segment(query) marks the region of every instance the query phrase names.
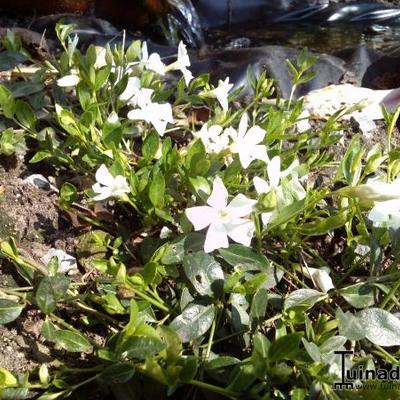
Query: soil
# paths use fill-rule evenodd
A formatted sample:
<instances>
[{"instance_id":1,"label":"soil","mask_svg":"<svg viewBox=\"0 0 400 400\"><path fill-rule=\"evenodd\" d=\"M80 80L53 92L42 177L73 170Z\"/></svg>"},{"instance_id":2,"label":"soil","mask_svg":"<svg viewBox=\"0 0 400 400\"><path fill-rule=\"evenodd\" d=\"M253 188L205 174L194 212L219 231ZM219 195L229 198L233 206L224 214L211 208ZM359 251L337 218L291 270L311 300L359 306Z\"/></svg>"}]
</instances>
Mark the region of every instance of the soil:
<instances>
[{"instance_id":1,"label":"soil","mask_svg":"<svg viewBox=\"0 0 400 400\"><path fill-rule=\"evenodd\" d=\"M15 237L24 257L30 258L39 263L42 256L52 247L58 248L70 253L74 253L74 238L70 228L62 216L61 210L57 207L57 193L36 187L31 184L23 182L25 178L35 172L26 168L23 162L11 157L2 156L0 168L1 193L0 198L0 240L5 240L11 235ZM24 310L23 314L16 322L0 327L0 368L5 368L15 372L21 372L29 370L43 363L51 362L50 350L45 344L38 340L43 316L34 310ZM0 288L13 287L18 285L27 286L26 282L18 275L13 267L3 259L0 259Z\"/></svg>"}]
</instances>

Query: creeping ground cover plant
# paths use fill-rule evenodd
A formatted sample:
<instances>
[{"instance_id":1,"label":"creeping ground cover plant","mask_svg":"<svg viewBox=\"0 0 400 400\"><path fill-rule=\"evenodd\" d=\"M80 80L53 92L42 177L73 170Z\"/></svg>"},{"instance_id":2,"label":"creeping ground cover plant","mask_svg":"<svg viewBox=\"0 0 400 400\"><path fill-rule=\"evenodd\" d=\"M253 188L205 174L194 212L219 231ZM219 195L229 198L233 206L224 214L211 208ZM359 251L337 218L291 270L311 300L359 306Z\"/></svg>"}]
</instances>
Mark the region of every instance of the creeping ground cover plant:
<instances>
[{"instance_id":1,"label":"creeping ground cover plant","mask_svg":"<svg viewBox=\"0 0 400 400\"><path fill-rule=\"evenodd\" d=\"M303 103L293 97L295 88L313 77L315 58L304 49L289 67L293 75L293 93L289 100L281 99L276 83L262 74L256 78L249 70L247 83L253 95L242 97L242 88L233 86L228 77L216 83L208 73L195 77L185 45L180 43L176 57L168 62L155 53L149 54L146 43L137 41L124 48L120 45L81 50L70 26L59 24L56 29L63 51L40 65L33 61L14 36L3 41L3 51L25 55L25 73L21 75L19 60L11 74L23 77L15 82L5 80L0 86L0 152L3 159L15 158L56 178L57 205L75 236L74 256L78 265L72 273L61 267L60 249L51 259L30 257L16 236L0 237L1 267L11 271L18 286L0 286L0 324L10 328L34 312L40 328L34 340L49 347L49 357L37 368L27 371L0 366L0 399L38 398L42 400L94 398L105 399L336 399L399 398L399 386L385 387L383 380L359 380L357 387L337 388L344 372L340 351L349 350L344 366L346 370L396 369L400 361L400 273L397 267L400 255L400 151L396 144L398 112L384 112L387 137L383 143L367 146L361 136L340 118L355 109L342 109L323 121L312 121L299 133Z\"/></svg>"}]
</instances>

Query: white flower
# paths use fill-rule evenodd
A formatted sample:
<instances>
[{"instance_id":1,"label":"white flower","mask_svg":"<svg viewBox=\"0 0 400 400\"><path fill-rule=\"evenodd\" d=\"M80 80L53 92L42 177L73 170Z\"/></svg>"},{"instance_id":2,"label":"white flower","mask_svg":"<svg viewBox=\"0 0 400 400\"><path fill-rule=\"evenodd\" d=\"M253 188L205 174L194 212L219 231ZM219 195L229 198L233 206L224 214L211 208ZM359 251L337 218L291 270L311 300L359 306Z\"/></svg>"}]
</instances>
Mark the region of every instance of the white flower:
<instances>
[{"instance_id":1,"label":"white flower","mask_svg":"<svg viewBox=\"0 0 400 400\"><path fill-rule=\"evenodd\" d=\"M217 88L211 90L206 94L218 100L223 110L226 111L228 110L228 96L229 92L233 86L234 85L229 83L229 77L228 77L223 81L219 80Z\"/></svg>"},{"instance_id":2,"label":"white flower","mask_svg":"<svg viewBox=\"0 0 400 400\"><path fill-rule=\"evenodd\" d=\"M140 80L138 77L129 77L128 80L127 85L124 91L119 96L120 100L125 102L129 102L136 96L139 91L141 87Z\"/></svg>"},{"instance_id":3,"label":"white flower","mask_svg":"<svg viewBox=\"0 0 400 400\"><path fill-rule=\"evenodd\" d=\"M291 180L290 183L299 200L306 196L306 192L299 182L297 175L294 170L299 164L298 160L294 160L290 166L285 170L281 171L281 160L279 156L275 156L267 163L267 171L269 182L258 177L253 177L253 183L258 195L270 193L269 192L274 189L277 196L278 205L281 206L285 201L282 188L280 185L281 178L291 176ZM275 211L271 212L262 213L261 217L264 225L268 224Z\"/></svg>"},{"instance_id":4,"label":"white flower","mask_svg":"<svg viewBox=\"0 0 400 400\"><path fill-rule=\"evenodd\" d=\"M161 56L157 53L153 53L149 56L148 52L147 43L143 42L142 46L142 50L141 63L147 70L151 70L161 75L165 75L166 71L166 67L164 63L161 61Z\"/></svg>"},{"instance_id":5,"label":"white flower","mask_svg":"<svg viewBox=\"0 0 400 400\"><path fill-rule=\"evenodd\" d=\"M178 57L177 61L171 64L167 67L167 71L174 70L180 70L183 74L186 85L188 86L193 77L192 73L186 68L191 66L190 61L185 44L181 41L180 42L178 48Z\"/></svg>"},{"instance_id":6,"label":"white flower","mask_svg":"<svg viewBox=\"0 0 400 400\"><path fill-rule=\"evenodd\" d=\"M127 85L124 91L119 97L121 101L127 102L134 107L138 106L142 107L150 103L151 103L151 97L154 92L154 90L147 88L141 88L140 79L137 77L129 77Z\"/></svg>"},{"instance_id":7,"label":"white flower","mask_svg":"<svg viewBox=\"0 0 400 400\"><path fill-rule=\"evenodd\" d=\"M119 119L118 114L114 111L112 111L108 117L107 120L108 123L114 125L119 123Z\"/></svg>"},{"instance_id":8,"label":"white flower","mask_svg":"<svg viewBox=\"0 0 400 400\"><path fill-rule=\"evenodd\" d=\"M168 122L173 123L174 121L172 113L172 106L168 103L162 103L164 104L148 102L139 99L138 102L140 109L131 110L127 115L129 119L134 120L143 120L147 122L152 124L160 136L164 135L166 128Z\"/></svg>"},{"instance_id":9,"label":"white flower","mask_svg":"<svg viewBox=\"0 0 400 400\"><path fill-rule=\"evenodd\" d=\"M106 166L102 164L97 171L95 175L97 181L92 187L93 191L97 194L93 198L93 200L98 201L104 200L111 197L118 197L126 193L130 193L130 189L127 181L125 177L118 175L115 177L111 175Z\"/></svg>"},{"instance_id":10,"label":"white flower","mask_svg":"<svg viewBox=\"0 0 400 400\"><path fill-rule=\"evenodd\" d=\"M60 87L73 87L77 85L79 83L80 79L76 74L69 74L71 75L67 75L57 80L57 85Z\"/></svg>"},{"instance_id":11,"label":"white flower","mask_svg":"<svg viewBox=\"0 0 400 400\"><path fill-rule=\"evenodd\" d=\"M229 128L225 131L232 137L233 141L231 148L232 153L238 153L241 164L246 169L251 163L252 161L258 159L267 162L268 158L266 146L260 144L263 140L265 136L265 131L260 127L256 125L247 130L248 124L248 117L245 112L242 117L237 131L233 128Z\"/></svg>"},{"instance_id":12,"label":"white flower","mask_svg":"<svg viewBox=\"0 0 400 400\"><path fill-rule=\"evenodd\" d=\"M368 219L372 221L373 225L377 227L382 227L391 228L396 230L400 228L400 199L394 199L396 200L391 200L379 202L375 203L374 207L371 210L368 215Z\"/></svg>"},{"instance_id":13,"label":"white flower","mask_svg":"<svg viewBox=\"0 0 400 400\"><path fill-rule=\"evenodd\" d=\"M331 278L329 275L329 269L327 268L321 268L319 269L307 267L302 269L303 274L307 277L313 281L317 288L326 293L327 292L332 289L334 289L334 286Z\"/></svg>"},{"instance_id":14,"label":"white flower","mask_svg":"<svg viewBox=\"0 0 400 400\"><path fill-rule=\"evenodd\" d=\"M170 230L167 226L163 226L161 230L159 235L160 239L165 239L169 238L172 234L173 233L171 229Z\"/></svg>"},{"instance_id":15,"label":"white flower","mask_svg":"<svg viewBox=\"0 0 400 400\"><path fill-rule=\"evenodd\" d=\"M242 194L238 194L228 205L228 192L221 179L218 177L214 180L212 193L207 201L208 206L202 206L186 209L186 215L196 231L201 230L209 226L206 236L204 247L204 252L210 252L219 248L226 248L229 246L228 237L235 241L249 247L254 233L254 225L252 221L245 217L250 214L256 201L249 199Z\"/></svg>"},{"instance_id":16,"label":"white flower","mask_svg":"<svg viewBox=\"0 0 400 400\"><path fill-rule=\"evenodd\" d=\"M365 184L359 185L355 187L348 190L351 195L360 198L361 200L376 201L384 202L390 200L400 199L400 178L397 178L391 183L382 182L382 181L374 179L375 180L370 180Z\"/></svg>"},{"instance_id":17,"label":"white flower","mask_svg":"<svg viewBox=\"0 0 400 400\"><path fill-rule=\"evenodd\" d=\"M206 124L204 124L199 132L193 133L193 135L201 140L205 147L207 152L210 154L217 154L229 147L229 137L220 125L213 125L209 127Z\"/></svg>"}]
</instances>

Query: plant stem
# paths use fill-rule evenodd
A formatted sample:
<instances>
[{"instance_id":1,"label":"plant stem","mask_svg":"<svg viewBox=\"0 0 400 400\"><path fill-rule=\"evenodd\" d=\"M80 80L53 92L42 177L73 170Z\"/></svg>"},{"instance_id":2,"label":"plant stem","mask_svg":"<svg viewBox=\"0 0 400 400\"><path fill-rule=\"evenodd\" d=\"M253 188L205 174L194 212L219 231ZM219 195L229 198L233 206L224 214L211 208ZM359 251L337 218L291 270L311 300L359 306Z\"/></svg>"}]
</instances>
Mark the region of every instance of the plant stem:
<instances>
[{"instance_id":1,"label":"plant stem","mask_svg":"<svg viewBox=\"0 0 400 400\"><path fill-rule=\"evenodd\" d=\"M237 400L238 398L236 393L220 387L200 381L196 380L192 380L188 382L188 383L199 388L215 393L222 395L233 400Z\"/></svg>"},{"instance_id":2,"label":"plant stem","mask_svg":"<svg viewBox=\"0 0 400 400\"><path fill-rule=\"evenodd\" d=\"M205 357L205 361L207 361L209 359L213 343L214 335L215 335L216 325L217 318L214 318L213 322L212 323L210 334L209 338L206 352Z\"/></svg>"},{"instance_id":3,"label":"plant stem","mask_svg":"<svg viewBox=\"0 0 400 400\"><path fill-rule=\"evenodd\" d=\"M388 302L389 302L399 289L400 287L400 278L390 291L385 297L381 303L379 307L384 309Z\"/></svg>"}]
</instances>

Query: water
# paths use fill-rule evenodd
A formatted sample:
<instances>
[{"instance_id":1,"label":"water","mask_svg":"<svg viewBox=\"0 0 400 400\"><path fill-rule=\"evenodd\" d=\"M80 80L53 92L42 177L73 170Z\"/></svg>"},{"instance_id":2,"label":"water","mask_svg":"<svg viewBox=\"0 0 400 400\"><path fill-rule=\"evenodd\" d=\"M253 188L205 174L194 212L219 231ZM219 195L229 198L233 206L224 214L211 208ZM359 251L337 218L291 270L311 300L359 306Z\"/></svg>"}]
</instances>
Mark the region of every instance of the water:
<instances>
[{"instance_id":1,"label":"water","mask_svg":"<svg viewBox=\"0 0 400 400\"><path fill-rule=\"evenodd\" d=\"M191 1L192 0L167 0L172 10L168 16L168 32L167 33L169 44L173 45L177 45L179 40L177 32L179 31L185 41L190 47L197 48L201 48L204 44L204 38L203 31L200 19Z\"/></svg>"},{"instance_id":2,"label":"water","mask_svg":"<svg viewBox=\"0 0 400 400\"><path fill-rule=\"evenodd\" d=\"M394 55L400 55L400 26L385 27L377 25L373 25L368 27L357 25L350 25L343 24L332 26L296 25L271 24L266 27L237 26L229 29L215 29L208 32L206 36L206 43L213 48L226 48L253 47L267 45L278 45L287 46L295 48L302 48L306 47L312 51L333 54L344 49L348 49L363 46L382 51L387 54Z\"/></svg>"},{"instance_id":3,"label":"water","mask_svg":"<svg viewBox=\"0 0 400 400\"><path fill-rule=\"evenodd\" d=\"M234 48L253 47L267 45L278 45L299 48L308 47L311 51L333 54L341 50L363 46L384 52L391 55L400 55L400 22L398 16L400 9L390 9L391 23L384 19L386 26L380 25L379 12L385 11L385 6L374 3L355 2L351 3L352 8L345 4L327 7L326 1L318 0L316 4L325 4L313 8L320 10L301 22L281 23L273 23L271 19L267 20L261 17L257 20L253 14L247 15L256 5L264 10L272 7L265 7L264 0L249 0L235 3L237 9L235 14L254 19L248 23L238 23L234 25L224 24L217 28L210 26L204 35L200 18L198 13L190 0L168 0L172 10L168 18L168 36L170 45L176 45L179 40L179 33L190 47L199 48L206 44L208 48ZM203 19L203 23L207 26L209 16L202 15L207 11L212 14L224 11L224 0L197 0L196 4ZM282 9L283 5L288 9L293 8L293 4L298 4L293 0L271 0L271 4L279 4ZM326 19L330 20L331 15L341 14L345 22L327 23ZM348 22L364 16L369 16L369 23ZM306 11L314 7L306 7ZM380 8L377 15L376 7ZM350 10L356 8L357 12ZM230 0L226 4L230 5Z\"/></svg>"}]
</instances>

